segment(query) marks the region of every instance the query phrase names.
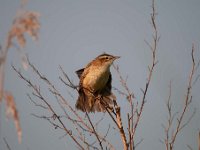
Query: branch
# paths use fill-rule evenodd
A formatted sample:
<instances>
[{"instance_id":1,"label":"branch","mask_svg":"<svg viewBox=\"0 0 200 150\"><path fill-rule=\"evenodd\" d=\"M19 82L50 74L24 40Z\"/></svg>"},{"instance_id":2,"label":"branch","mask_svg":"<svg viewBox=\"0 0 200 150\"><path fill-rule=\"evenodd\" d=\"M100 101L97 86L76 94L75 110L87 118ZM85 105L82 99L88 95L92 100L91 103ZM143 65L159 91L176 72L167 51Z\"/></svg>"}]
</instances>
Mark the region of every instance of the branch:
<instances>
[{"instance_id":1,"label":"branch","mask_svg":"<svg viewBox=\"0 0 200 150\"><path fill-rule=\"evenodd\" d=\"M6 139L7 138L3 138L4 141L8 150L12 150L11 149Z\"/></svg>"},{"instance_id":2,"label":"branch","mask_svg":"<svg viewBox=\"0 0 200 150\"><path fill-rule=\"evenodd\" d=\"M197 138L198 142L199 150L200 150L200 132L199 130L198 140Z\"/></svg>"},{"instance_id":3,"label":"branch","mask_svg":"<svg viewBox=\"0 0 200 150\"><path fill-rule=\"evenodd\" d=\"M23 76L20 71L18 71L12 64L12 67L19 76L22 79L32 88L35 93L35 97L36 96L42 100L46 105L47 106L49 111L52 112L52 113L54 116L59 122L65 131L72 139L81 149L85 149L83 147L76 139L70 131L71 130L68 130L64 124L61 119L57 114L52 107L46 100L40 92L40 90L37 86L32 84L32 82ZM48 82L49 81L45 79L47 78L44 78L42 79ZM39 75L41 74L35 70Z\"/></svg>"},{"instance_id":4,"label":"branch","mask_svg":"<svg viewBox=\"0 0 200 150\"><path fill-rule=\"evenodd\" d=\"M144 105L146 101L146 97L149 87L149 86L151 82L152 75L156 64L157 64L158 60L157 62L156 57L157 47L159 39L157 27L156 20L156 15L155 2L156 1L152 0L152 8L151 21L153 29L153 40L152 44L149 44L152 52L152 62L151 66L147 67L149 68L149 72L147 80L145 87L144 91L143 89L142 92L143 90L143 95L141 104L139 109L137 115L136 121L134 125L133 130L132 136L134 137L135 135L136 130L141 117L141 115L143 111Z\"/></svg>"},{"instance_id":5,"label":"branch","mask_svg":"<svg viewBox=\"0 0 200 150\"><path fill-rule=\"evenodd\" d=\"M117 118L118 127L120 132L120 136L121 136L124 148L124 150L128 150L128 146L125 134L122 123L121 115L120 108L118 105L115 109L116 109L116 120Z\"/></svg>"},{"instance_id":6,"label":"branch","mask_svg":"<svg viewBox=\"0 0 200 150\"><path fill-rule=\"evenodd\" d=\"M110 110L109 111L105 104L102 103L102 105L108 113L111 118L113 121L117 126L117 127L119 130L122 141L123 142L124 150L128 150L128 146L125 134L123 127L121 116L120 108L117 103L115 99L114 101L114 105L115 111L115 113L113 109L113 112L116 116L116 121L115 119L111 113Z\"/></svg>"},{"instance_id":7,"label":"branch","mask_svg":"<svg viewBox=\"0 0 200 150\"><path fill-rule=\"evenodd\" d=\"M101 142L97 133L91 120L87 112L87 110L85 113L88 120L92 128L93 132L95 135L97 139L102 150L103 150L102 142Z\"/></svg>"},{"instance_id":8,"label":"branch","mask_svg":"<svg viewBox=\"0 0 200 150\"><path fill-rule=\"evenodd\" d=\"M94 131L92 127L88 126L82 118L77 112L60 93L52 83L43 75L39 72L33 64L32 65L28 59L28 62L30 67L33 71L39 78L42 81L49 87L48 90L54 95L57 100L58 103L65 114L67 119L71 122L72 122L73 126L79 135L81 141L88 146L86 143L89 143L81 138L80 132L78 131L78 127L79 128L96 136ZM96 133L98 136L100 143L105 142L108 146L109 148L114 149L113 145L106 140L104 136L103 136L98 133ZM73 85L73 84L69 78L68 77L69 81L67 82L69 82L71 86L67 86L69 87L74 89L74 87L77 87ZM35 105L40 107L45 108L46 106L39 104L34 102ZM37 98L41 99L41 96L36 93L38 92L34 92L33 95L39 97ZM72 119L68 114L68 112L66 111L73 113L69 115L74 115L75 119ZM38 90L40 93L40 89L39 86L34 85ZM66 72L65 74L63 70L61 70L65 77L66 77ZM27 81L29 81L28 78ZM28 86L30 86L29 83ZM65 80L61 81L62 82ZM67 109L67 111L66 110L64 109ZM91 144L90 146L92 146ZM63 105L65 106L62 106Z\"/></svg>"},{"instance_id":9,"label":"branch","mask_svg":"<svg viewBox=\"0 0 200 150\"><path fill-rule=\"evenodd\" d=\"M183 125L182 126L183 119L185 115L186 111L190 104L192 100L191 92L192 88L192 84L193 78L195 71L195 66L194 51L194 45L192 45L191 57L192 59L192 67L189 77L187 89L185 101L184 103L185 103L182 111L179 118L177 118L177 123L175 132L172 136L172 139L170 143L169 142L170 150L172 150L173 149L175 141L176 141L177 136L180 132L180 130L184 127L190 122L191 118L190 116L189 120ZM192 116L193 118L193 115Z\"/></svg>"},{"instance_id":10,"label":"branch","mask_svg":"<svg viewBox=\"0 0 200 150\"><path fill-rule=\"evenodd\" d=\"M169 96L166 104L169 117L168 118L168 123L166 127L164 127L165 129L166 138L165 141L166 150L169 150L169 143L168 145L169 141L169 131L172 125L173 119L172 110L171 95L171 89L172 91L171 86L171 82L170 80L169 91Z\"/></svg>"}]
</instances>

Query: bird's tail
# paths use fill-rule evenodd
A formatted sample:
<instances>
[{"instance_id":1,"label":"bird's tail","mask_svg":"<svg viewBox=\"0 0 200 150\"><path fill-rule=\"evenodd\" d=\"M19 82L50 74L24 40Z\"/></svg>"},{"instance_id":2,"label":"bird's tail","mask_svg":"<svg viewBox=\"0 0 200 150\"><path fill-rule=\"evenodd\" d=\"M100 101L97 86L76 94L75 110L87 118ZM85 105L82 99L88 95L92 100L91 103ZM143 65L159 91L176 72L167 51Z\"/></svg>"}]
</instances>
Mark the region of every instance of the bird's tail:
<instances>
[{"instance_id":1,"label":"bird's tail","mask_svg":"<svg viewBox=\"0 0 200 150\"><path fill-rule=\"evenodd\" d=\"M113 107L113 100L115 100L116 99L114 94L110 93L110 95L106 95L106 96L104 95L95 97L93 96L87 97L89 96L87 96L83 93L79 93L79 95L78 99L76 103L76 107L77 109L82 111L85 112L96 112L94 111L101 112L105 112L106 110L106 109L110 111L112 111Z\"/></svg>"},{"instance_id":2,"label":"bird's tail","mask_svg":"<svg viewBox=\"0 0 200 150\"><path fill-rule=\"evenodd\" d=\"M76 106L77 109L82 111L85 112L90 112L90 107L88 99L86 95L84 94L79 94L79 96L75 106Z\"/></svg>"}]
</instances>

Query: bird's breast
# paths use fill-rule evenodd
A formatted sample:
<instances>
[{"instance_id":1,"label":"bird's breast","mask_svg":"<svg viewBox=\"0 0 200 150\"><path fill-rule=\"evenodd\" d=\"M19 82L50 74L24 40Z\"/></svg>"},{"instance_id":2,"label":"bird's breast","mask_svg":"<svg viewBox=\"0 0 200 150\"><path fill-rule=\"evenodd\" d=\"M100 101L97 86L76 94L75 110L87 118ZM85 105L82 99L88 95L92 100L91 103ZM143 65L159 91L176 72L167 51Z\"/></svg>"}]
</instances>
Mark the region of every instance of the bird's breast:
<instances>
[{"instance_id":1,"label":"bird's breast","mask_svg":"<svg viewBox=\"0 0 200 150\"><path fill-rule=\"evenodd\" d=\"M83 87L87 88L87 87L95 91L97 91L103 89L108 81L110 72L108 71L110 70L106 70L99 68L91 68L88 72L84 79L83 80Z\"/></svg>"}]
</instances>

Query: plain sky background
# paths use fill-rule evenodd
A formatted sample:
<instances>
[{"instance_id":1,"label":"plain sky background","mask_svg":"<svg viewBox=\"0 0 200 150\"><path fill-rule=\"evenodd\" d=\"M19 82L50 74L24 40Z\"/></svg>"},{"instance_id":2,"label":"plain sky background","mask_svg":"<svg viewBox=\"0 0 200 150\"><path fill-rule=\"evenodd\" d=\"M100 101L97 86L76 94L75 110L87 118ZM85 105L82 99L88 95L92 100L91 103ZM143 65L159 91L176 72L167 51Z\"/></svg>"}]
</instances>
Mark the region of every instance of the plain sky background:
<instances>
[{"instance_id":1,"label":"plain sky background","mask_svg":"<svg viewBox=\"0 0 200 150\"><path fill-rule=\"evenodd\" d=\"M144 40L151 42L152 30L150 23L151 4L151 0L60 0L56 1L52 0L45 1L37 0L30 0L27 5L27 10L35 11L40 13L40 17L41 27L38 42L33 42L29 37L24 51L28 54L30 61L58 87L65 97L69 99L71 104L75 105L75 99L71 99L67 93L67 89L60 83L58 78L60 74L59 65L61 65L75 83L78 84L78 79L74 72L83 67L92 59L103 52L121 56L121 58L116 62L125 78L128 74L128 85L139 101L142 94L139 88L144 88L147 75L147 67L151 60L151 54L149 49ZM139 127L137 131L137 140L144 139L137 149L144 149L153 150L166 149L160 141L164 136L164 131L161 125L166 122L166 118L167 114L165 106L169 91L169 82L172 81L172 98L175 111L180 111L182 106L185 95L189 72L191 69L191 52L192 42L195 46L195 58L200 60L200 0L168 0L162 1L156 0L156 8L158 13L157 22L158 30L161 37L159 43L157 57L159 62L156 67L153 75L152 82L147 95L147 100ZM30 113L42 114L39 108L36 107L27 99L26 94L31 92L24 83L16 74L11 67L12 62L17 68L21 68L23 73L28 77L39 83L33 76L30 70L26 71L22 69L20 54L14 47L9 50L6 70L5 89L13 93L20 116L20 120L22 128L22 144L18 144L17 136L13 121L5 118L5 103L1 103L0 128L0 150L5 150L6 147L2 137L6 138L12 150L39 150L70 149L74 144L66 137L59 139L64 134L55 129L45 121L33 117ZM175 149L180 150L187 149L187 144L191 146L194 150L197 149L197 137L200 126L200 103L199 98L200 80L194 86L193 93L193 101L188 112L189 115L196 108L197 112L191 122L178 137L177 143ZM20 0L0 0L0 43L3 45L8 31L12 23L12 20L20 6ZM115 145L117 149L123 148L117 131L112 131L110 136L111 142ZM122 108L123 117L126 119L126 114L123 113L127 106L127 101L122 97L117 94L118 102ZM113 85L121 89L120 84L115 72L112 68L113 78ZM110 119L105 119L102 123L102 131L106 130ZM54 106L55 100L50 97L49 101ZM200 67L197 73L200 74ZM96 118L93 114L92 118Z\"/></svg>"}]
</instances>

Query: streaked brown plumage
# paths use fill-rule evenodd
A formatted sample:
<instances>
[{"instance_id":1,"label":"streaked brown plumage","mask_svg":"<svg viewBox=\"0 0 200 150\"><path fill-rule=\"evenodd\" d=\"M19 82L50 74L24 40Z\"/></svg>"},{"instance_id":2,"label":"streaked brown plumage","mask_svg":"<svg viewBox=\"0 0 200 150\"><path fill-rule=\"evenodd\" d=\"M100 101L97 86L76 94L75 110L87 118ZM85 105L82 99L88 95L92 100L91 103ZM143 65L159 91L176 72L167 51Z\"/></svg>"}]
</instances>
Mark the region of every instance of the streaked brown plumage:
<instances>
[{"instance_id":1,"label":"streaked brown plumage","mask_svg":"<svg viewBox=\"0 0 200 150\"><path fill-rule=\"evenodd\" d=\"M93 60L84 68L77 71L76 72L79 78L80 78L79 89L79 95L78 99L76 103L76 108L84 112L86 111L89 112L93 112L97 111L99 112L103 112L105 111L105 107L109 109L112 109L113 101L114 98L115 100L115 96L111 91L112 86L111 85L112 77L110 71L110 66L112 65L113 61L120 57L116 56L113 56L105 53L101 55L100 55Z\"/></svg>"}]
</instances>

